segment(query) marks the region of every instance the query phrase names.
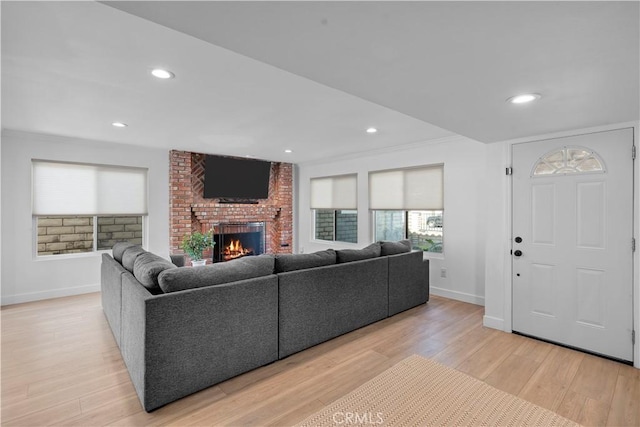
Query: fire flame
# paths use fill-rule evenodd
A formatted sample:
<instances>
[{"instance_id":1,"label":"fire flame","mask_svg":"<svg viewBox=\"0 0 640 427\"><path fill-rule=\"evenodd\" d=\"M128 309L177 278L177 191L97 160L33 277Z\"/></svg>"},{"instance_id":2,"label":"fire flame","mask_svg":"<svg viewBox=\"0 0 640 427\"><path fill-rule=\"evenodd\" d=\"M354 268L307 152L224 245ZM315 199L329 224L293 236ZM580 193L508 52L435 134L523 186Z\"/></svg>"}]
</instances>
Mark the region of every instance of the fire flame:
<instances>
[{"instance_id":1,"label":"fire flame","mask_svg":"<svg viewBox=\"0 0 640 427\"><path fill-rule=\"evenodd\" d=\"M252 249L244 249L240 241L241 240L232 240L228 246L226 246L224 251L225 259L231 259L241 257L246 255L252 253Z\"/></svg>"}]
</instances>

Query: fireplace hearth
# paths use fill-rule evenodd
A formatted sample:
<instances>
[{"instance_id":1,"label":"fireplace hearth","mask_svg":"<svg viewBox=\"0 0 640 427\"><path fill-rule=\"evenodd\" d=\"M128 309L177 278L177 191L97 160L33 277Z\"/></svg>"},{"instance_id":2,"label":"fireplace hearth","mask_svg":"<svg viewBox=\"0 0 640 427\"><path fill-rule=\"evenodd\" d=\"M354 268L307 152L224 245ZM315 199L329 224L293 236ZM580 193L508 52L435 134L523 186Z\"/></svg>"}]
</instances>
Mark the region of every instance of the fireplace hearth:
<instances>
[{"instance_id":1,"label":"fireplace hearth","mask_svg":"<svg viewBox=\"0 0 640 427\"><path fill-rule=\"evenodd\" d=\"M250 222L248 223L224 223L218 224L213 227L215 244L212 258L213 262L222 262L249 256L261 255L265 252L265 222Z\"/></svg>"}]
</instances>

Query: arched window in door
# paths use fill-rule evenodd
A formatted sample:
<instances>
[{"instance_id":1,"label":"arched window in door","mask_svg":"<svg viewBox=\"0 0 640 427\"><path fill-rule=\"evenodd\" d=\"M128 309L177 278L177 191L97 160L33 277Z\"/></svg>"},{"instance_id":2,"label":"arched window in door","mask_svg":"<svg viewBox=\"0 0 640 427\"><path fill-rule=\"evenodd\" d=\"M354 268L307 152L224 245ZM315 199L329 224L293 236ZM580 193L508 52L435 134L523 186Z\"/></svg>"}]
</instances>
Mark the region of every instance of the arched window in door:
<instances>
[{"instance_id":1,"label":"arched window in door","mask_svg":"<svg viewBox=\"0 0 640 427\"><path fill-rule=\"evenodd\" d=\"M533 167L531 175L536 176L560 175L594 173L606 173L604 163L599 155L586 147L568 146L563 147L563 148L549 152L540 158Z\"/></svg>"}]
</instances>

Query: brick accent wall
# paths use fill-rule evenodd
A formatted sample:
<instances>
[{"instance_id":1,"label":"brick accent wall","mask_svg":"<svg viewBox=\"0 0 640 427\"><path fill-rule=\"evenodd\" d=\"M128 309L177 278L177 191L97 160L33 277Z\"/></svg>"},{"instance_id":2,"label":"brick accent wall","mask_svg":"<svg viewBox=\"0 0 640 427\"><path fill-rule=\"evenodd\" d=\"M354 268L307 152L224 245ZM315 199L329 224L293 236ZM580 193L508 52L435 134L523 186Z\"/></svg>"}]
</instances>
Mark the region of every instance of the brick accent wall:
<instances>
[{"instance_id":1,"label":"brick accent wall","mask_svg":"<svg viewBox=\"0 0 640 427\"><path fill-rule=\"evenodd\" d=\"M293 213L293 164L272 162L268 199L260 200L258 204L231 204L219 203L218 199L203 199L205 154L173 150L170 153L170 250L172 254L183 254L180 246L183 236L196 230L207 231L217 224L231 222L266 222L266 253L291 253L292 247Z\"/></svg>"}]
</instances>

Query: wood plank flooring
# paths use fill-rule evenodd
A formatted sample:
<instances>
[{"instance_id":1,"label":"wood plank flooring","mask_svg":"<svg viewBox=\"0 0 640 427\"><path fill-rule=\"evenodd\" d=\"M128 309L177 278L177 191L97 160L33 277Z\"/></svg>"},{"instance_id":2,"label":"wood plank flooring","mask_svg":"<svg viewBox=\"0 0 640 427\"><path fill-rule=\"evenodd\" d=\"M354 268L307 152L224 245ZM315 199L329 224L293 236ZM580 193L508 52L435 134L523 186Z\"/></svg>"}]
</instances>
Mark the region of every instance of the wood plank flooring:
<instances>
[{"instance_id":1,"label":"wood plank flooring","mask_svg":"<svg viewBox=\"0 0 640 427\"><path fill-rule=\"evenodd\" d=\"M339 398L411 354L420 354L467 373L493 386L523 398L585 425L640 426L640 371L629 366L524 337L482 327L483 307L437 297L427 304L358 330L212 387L168 405L149 414L142 409L101 308L99 293L64 298L3 307L1 311L1 406L0 419L2 426L33 426L56 425L83 426L192 426L268 426L291 425Z\"/></svg>"}]
</instances>

